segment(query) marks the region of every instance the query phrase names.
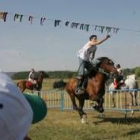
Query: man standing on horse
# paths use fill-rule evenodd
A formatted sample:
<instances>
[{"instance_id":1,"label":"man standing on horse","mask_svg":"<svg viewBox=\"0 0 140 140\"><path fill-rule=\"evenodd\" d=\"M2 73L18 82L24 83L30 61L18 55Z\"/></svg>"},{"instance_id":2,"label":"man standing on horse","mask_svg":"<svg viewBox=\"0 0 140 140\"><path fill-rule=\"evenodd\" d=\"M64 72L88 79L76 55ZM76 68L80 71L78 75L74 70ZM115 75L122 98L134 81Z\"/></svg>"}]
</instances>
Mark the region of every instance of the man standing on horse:
<instances>
[{"instance_id":1,"label":"man standing on horse","mask_svg":"<svg viewBox=\"0 0 140 140\"><path fill-rule=\"evenodd\" d=\"M92 66L90 65L92 65L91 62L94 58L96 50L97 50L97 46L95 45L98 45L102 43L108 39L109 37L110 39L110 35L107 35L106 38L103 39L99 41L98 42L97 35L92 35L89 37L89 41L79 50L77 55L79 59L79 68L78 75L77 79L78 79L77 85L76 94L83 94L84 92L84 88L82 86L85 73L85 67L88 71L90 70Z\"/></svg>"}]
</instances>

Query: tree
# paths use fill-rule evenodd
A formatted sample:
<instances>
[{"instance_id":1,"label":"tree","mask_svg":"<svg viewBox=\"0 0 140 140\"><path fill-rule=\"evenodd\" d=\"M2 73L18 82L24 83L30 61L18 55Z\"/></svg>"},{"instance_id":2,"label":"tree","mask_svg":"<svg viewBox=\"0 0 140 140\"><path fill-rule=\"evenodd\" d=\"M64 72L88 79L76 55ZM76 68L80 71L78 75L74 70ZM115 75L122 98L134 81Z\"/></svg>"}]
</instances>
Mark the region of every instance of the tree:
<instances>
[{"instance_id":1,"label":"tree","mask_svg":"<svg viewBox=\"0 0 140 140\"><path fill-rule=\"evenodd\" d=\"M140 67L137 67L135 71L136 77L140 77Z\"/></svg>"}]
</instances>

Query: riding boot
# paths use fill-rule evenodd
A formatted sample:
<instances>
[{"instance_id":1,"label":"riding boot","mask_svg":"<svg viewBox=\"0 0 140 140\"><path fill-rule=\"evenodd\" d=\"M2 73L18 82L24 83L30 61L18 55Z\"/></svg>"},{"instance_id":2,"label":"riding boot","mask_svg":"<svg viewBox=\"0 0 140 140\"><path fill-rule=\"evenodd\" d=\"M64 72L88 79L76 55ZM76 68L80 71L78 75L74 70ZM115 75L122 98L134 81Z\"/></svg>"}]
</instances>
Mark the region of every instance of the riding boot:
<instances>
[{"instance_id":1,"label":"riding boot","mask_svg":"<svg viewBox=\"0 0 140 140\"><path fill-rule=\"evenodd\" d=\"M83 76L77 77L78 81L77 80L77 85L76 92L75 92L77 95L84 94L83 80L84 79Z\"/></svg>"}]
</instances>

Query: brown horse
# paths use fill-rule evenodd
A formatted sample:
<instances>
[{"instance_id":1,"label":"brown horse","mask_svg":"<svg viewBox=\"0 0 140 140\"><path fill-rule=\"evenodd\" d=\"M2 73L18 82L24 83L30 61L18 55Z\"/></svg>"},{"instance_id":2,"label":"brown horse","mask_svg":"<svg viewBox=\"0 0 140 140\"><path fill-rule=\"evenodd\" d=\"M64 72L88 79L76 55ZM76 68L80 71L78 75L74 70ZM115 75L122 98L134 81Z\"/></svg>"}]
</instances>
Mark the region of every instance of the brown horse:
<instances>
[{"instance_id":1,"label":"brown horse","mask_svg":"<svg viewBox=\"0 0 140 140\"><path fill-rule=\"evenodd\" d=\"M36 80L37 84L35 85L37 85L35 89L36 90L38 91L38 95L40 95L40 92L42 88L43 78L45 78L49 76L45 73L47 72L41 71L37 73L37 77ZM26 80L21 80L23 81L19 81L17 84L18 87L22 93L26 90L24 89L28 89L32 91L32 94L34 89L33 84Z\"/></svg>"},{"instance_id":2,"label":"brown horse","mask_svg":"<svg viewBox=\"0 0 140 140\"><path fill-rule=\"evenodd\" d=\"M65 89L68 93L70 97L73 104L73 109L75 109L79 113L82 123L85 123L86 116L87 116L85 112L83 111L84 101L87 100L96 101L97 103L97 105L94 105L93 108L99 112L101 113L104 111L103 104L104 100L103 97L105 93L105 84L106 80L112 76L117 73L117 70L114 65L114 62L110 59L106 57L102 57L97 59L98 61L97 69L96 70L94 66L85 78L86 80L84 81L87 81L85 85L85 89L84 94L80 94L80 95L75 94L76 89L77 85L77 80L75 77L71 79L66 83L64 84L63 82L63 85L61 80L61 84L65 87ZM79 108L76 103L75 97L78 99L79 103ZM59 88L61 86L60 84Z\"/></svg>"}]
</instances>

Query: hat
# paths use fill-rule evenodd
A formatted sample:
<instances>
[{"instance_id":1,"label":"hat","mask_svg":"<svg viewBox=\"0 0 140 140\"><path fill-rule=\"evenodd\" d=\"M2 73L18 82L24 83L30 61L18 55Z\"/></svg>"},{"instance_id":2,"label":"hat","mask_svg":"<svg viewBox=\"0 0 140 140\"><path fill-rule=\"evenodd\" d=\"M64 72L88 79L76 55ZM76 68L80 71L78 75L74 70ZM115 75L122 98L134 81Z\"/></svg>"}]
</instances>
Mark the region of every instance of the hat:
<instances>
[{"instance_id":1,"label":"hat","mask_svg":"<svg viewBox=\"0 0 140 140\"><path fill-rule=\"evenodd\" d=\"M27 133L30 126L32 122L34 123L40 121L44 117L43 115L36 116L37 114L35 110L37 109L38 108L38 110L42 110L39 108L42 107L44 102L43 101L41 98L35 99L33 101L34 104L31 103L32 102L31 98L29 102L29 100L27 100L32 97L27 97L21 93L17 87L13 82L7 75L2 72L0 72L0 138L3 140L23 140ZM39 103L43 103L39 107L32 107L40 104ZM44 111L45 109L46 105L45 107L44 105ZM39 116L43 117L41 118L39 118ZM38 101L37 103L34 101Z\"/></svg>"}]
</instances>

